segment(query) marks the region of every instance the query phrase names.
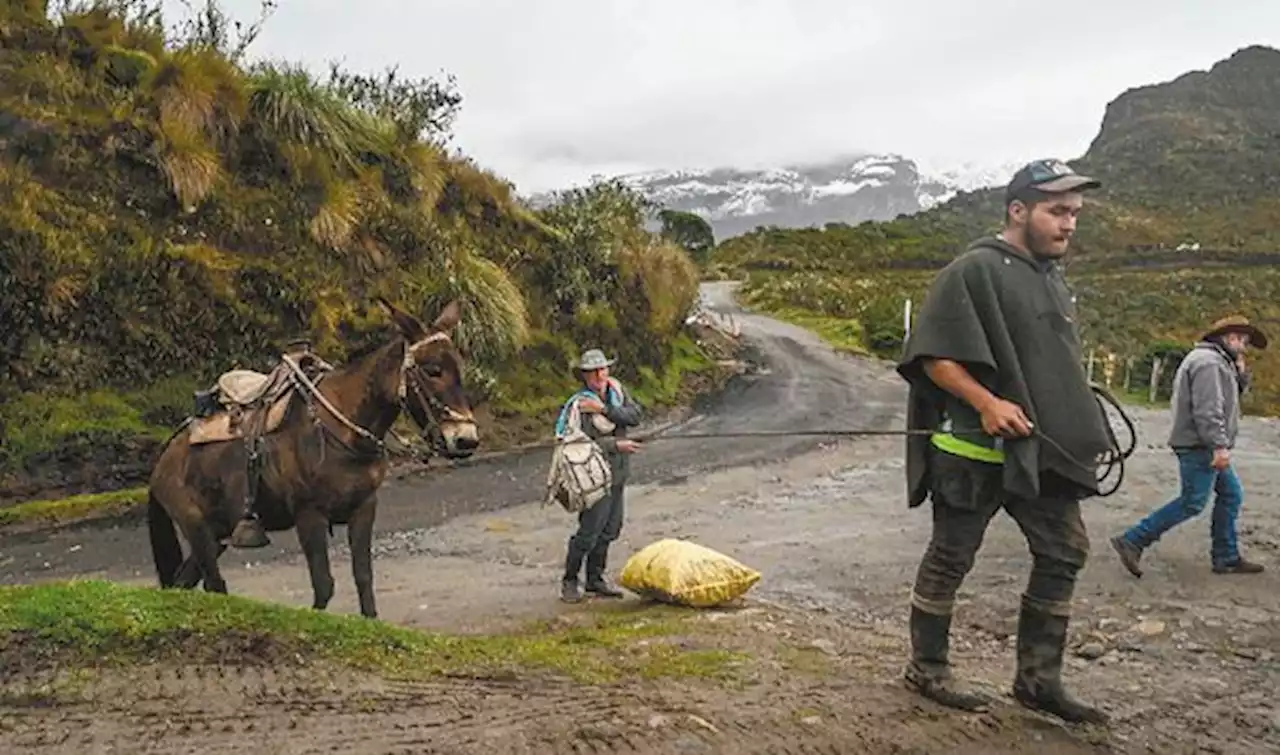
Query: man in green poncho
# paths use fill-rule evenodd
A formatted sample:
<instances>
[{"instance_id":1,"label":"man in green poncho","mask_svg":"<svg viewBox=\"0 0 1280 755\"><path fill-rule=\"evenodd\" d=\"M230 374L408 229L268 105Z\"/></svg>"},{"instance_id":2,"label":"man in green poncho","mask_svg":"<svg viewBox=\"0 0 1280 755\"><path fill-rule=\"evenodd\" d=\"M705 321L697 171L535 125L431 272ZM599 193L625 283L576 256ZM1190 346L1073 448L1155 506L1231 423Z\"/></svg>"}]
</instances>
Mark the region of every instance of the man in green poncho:
<instances>
[{"instance_id":1,"label":"man in green poncho","mask_svg":"<svg viewBox=\"0 0 1280 755\"><path fill-rule=\"evenodd\" d=\"M953 680L948 659L949 634L955 595L973 564L991 518L1002 508L1015 520L1027 539L1034 563L1020 604L1014 696L1021 704L1075 722L1105 723L1107 715L1064 691L1060 675L1076 576L1087 560L1089 545L1079 501L1098 494L1096 458L1111 448L1104 415L1091 392L1083 369L1074 302L1058 263L1065 254L1083 203L1082 192L1101 185L1053 159L1032 162L1017 172L1005 190L1006 226L998 236L979 240L938 274L921 308L898 369L910 385L908 426L935 432L908 436L906 467L911 508L931 499L933 531L914 584L910 616L912 655L904 676L909 686L929 699L962 710L984 710L990 700Z\"/></svg>"}]
</instances>

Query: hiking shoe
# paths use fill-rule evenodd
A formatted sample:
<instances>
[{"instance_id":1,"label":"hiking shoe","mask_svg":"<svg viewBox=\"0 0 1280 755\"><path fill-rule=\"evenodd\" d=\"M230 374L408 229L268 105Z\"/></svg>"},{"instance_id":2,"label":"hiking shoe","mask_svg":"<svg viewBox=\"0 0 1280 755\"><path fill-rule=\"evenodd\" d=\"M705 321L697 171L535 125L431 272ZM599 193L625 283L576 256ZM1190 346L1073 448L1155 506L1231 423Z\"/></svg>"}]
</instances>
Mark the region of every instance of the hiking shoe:
<instances>
[{"instance_id":1,"label":"hiking shoe","mask_svg":"<svg viewBox=\"0 0 1280 755\"><path fill-rule=\"evenodd\" d=\"M242 518L237 524L230 538L231 545L238 548L261 548L270 544L270 540L258 519L254 518Z\"/></svg>"},{"instance_id":2,"label":"hiking shoe","mask_svg":"<svg viewBox=\"0 0 1280 755\"><path fill-rule=\"evenodd\" d=\"M1260 564L1248 561L1242 557L1232 562L1224 564L1215 564L1213 567L1213 572L1219 574L1255 574L1264 572L1264 567Z\"/></svg>"},{"instance_id":3,"label":"hiking shoe","mask_svg":"<svg viewBox=\"0 0 1280 755\"><path fill-rule=\"evenodd\" d=\"M569 603L576 603L581 601L583 597L576 580L562 580L561 601Z\"/></svg>"},{"instance_id":4,"label":"hiking shoe","mask_svg":"<svg viewBox=\"0 0 1280 755\"><path fill-rule=\"evenodd\" d=\"M1110 538L1110 543L1119 556L1123 565L1134 576L1140 578L1143 573L1140 564L1143 549L1131 543L1122 534Z\"/></svg>"},{"instance_id":5,"label":"hiking shoe","mask_svg":"<svg viewBox=\"0 0 1280 755\"><path fill-rule=\"evenodd\" d=\"M600 597L609 598L623 598L625 593L608 583L608 581L602 579L595 582L589 582L585 588L586 592Z\"/></svg>"}]
</instances>

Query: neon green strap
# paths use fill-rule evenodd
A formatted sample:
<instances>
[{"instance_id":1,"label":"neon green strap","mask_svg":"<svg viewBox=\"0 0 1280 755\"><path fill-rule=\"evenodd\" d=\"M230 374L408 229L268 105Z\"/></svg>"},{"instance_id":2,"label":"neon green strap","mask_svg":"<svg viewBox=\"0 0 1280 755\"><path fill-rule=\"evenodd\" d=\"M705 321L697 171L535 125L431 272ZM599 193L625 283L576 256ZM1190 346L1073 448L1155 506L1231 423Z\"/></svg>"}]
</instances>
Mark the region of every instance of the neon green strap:
<instances>
[{"instance_id":1,"label":"neon green strap","mask_svg":"<svg viewBox=\"0 0 1280 755\"><path fill-rule=\"evenodd\" d=\"M999 449L989 448L961 439L950 433L939 432L931 435L933 445L941 451L963 458L987 463L1000 464L1004 462L1005 458L1004 452Z\"/></svg>"}]
</instances>

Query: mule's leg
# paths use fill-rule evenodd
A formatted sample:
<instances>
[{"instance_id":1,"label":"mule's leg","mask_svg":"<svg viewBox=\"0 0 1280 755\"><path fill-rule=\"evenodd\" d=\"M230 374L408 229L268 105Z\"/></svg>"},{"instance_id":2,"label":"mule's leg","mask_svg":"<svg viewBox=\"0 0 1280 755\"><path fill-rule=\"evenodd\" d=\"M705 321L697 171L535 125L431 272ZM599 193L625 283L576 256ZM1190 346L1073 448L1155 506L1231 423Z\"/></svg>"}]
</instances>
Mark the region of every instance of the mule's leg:
<instances>
[{"instance_id":1,"label":"mule's leg","mask_svg":"<svg viewBox=\"0 0 1280 755\"><path fill-rule=\"evenodd\" d=\"M184 589L191 589L200 581L202 574L198 563L193 556L188 556L184 561L179 569L175 578L175 586ZM219 543L218 548L218 553L219 557L225 552L228 546L224 543Z\"/></svg>"},{"instance_id":2,"label":"mule's leg","mask_svg":"<svg viewBox=\"0 0 1280 755\"><path fill-rule=\"evenodd\" d=\"M217 563L222 551L222 547L213 534L207 522L199 521L188 530L188 539L191 546L192 556L199 570L204 576L204 589L209 592L227 593L227 585L221 574Z\"/></svg>"},{"instance_id":3,"label":"mule's leg","mask_svg":"<svg viewBox=\"0 0 1280 755\"><path fill-rule=\"evenodd\" d=\"M189 556L183 563L179 570L175 579L175 586L182 589L192 589L200 582L202 575L199 565L193 556Z\"/></svg>"},{"instance_id":4,"label":"mule's leg","mask_svg":"<svg viewBox=\"0 0 1280 755\"><path fill-rule=\"evenodd\" d=\"M356 509L347 526L349 543L351 552L353 576L358 595L361 613L365 617L376 618L377 614L373 585L373 574L371 548L373 528L377 503L376 495L372 495Z\"/></svg>"},{"instance_id":5,"label":"mule's leg","mask_svg":"<svg viewBox=\"0 0 1280 755\"><path fill-rule=\"evenodd\" d=\"M299 542L307 561L314 594L313 609L324 610L334 595L334 581L331 573L328 555L328 523L323 515L310 507L297 513L296 526Z\"/></svg>"}]
</instances>

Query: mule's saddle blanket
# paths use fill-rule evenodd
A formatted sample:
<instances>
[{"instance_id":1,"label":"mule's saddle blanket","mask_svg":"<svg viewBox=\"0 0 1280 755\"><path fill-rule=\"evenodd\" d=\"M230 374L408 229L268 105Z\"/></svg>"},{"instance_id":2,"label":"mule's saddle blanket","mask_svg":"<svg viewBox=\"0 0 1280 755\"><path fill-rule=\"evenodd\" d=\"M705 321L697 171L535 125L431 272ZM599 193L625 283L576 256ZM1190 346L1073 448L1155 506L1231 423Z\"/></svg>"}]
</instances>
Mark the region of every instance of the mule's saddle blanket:
<instances>
[{"instance_id":1,"label":"mule's saddle blanket","mask_svg":"<svg viewBox=\"0 0 1280 755\"><path fill-rule=\"evenodd\" d=\"M220 376L216 384L218 398L224 409L209 416L194 419L189 428L188 443L196 445L242 439L255 435L265 435L277 429L284 419L293 391L288 368L282 365L268 375L250 370L231 370Z\"/></svg>"},{"instance_id":2,"label":"mule's saddle blanket","mask_svg":"<svg viewBox=\"0 0 1280 755\"><path fill-rule=\"evenodd\" d=\"M226 372L218 378L217 385L222 402L229 406L252 406L266 394L272 382L272 375L244 369L239 369Z\"/></svg>"}]
</instances>

